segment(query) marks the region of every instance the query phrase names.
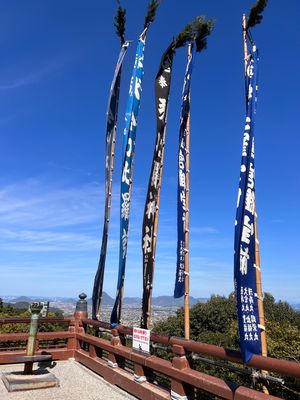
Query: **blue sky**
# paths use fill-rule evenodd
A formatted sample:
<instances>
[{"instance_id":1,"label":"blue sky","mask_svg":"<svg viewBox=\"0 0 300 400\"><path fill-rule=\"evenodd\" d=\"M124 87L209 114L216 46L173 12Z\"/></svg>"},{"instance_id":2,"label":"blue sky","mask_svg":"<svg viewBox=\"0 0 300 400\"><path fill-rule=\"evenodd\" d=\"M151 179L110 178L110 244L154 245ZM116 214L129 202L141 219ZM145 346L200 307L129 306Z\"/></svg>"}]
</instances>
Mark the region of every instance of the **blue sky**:
<instances>
[{"instance_id":1,"label":"blue sky","mask_svg":"<svg viewBox=\"0 0 300 400\"><path fill-rule=\"evenodd\" d=\"M115 1L45 0L3 1L0 6L0 45L1 53L0 78L0 295L76 296L84 290L90 296L100 250L103 212L105 112L108 93L119 48L112 21L115 11ZM144 85L137 134L134 177L125 289L125 296L141 296L142 286L141 228L143 211L155 137L154 79L161 55L174 35L197 14L217 19L215 29L208 41L208 50L197 56L193 74L191 91L191 199L190 248L191 294L196 297L206 297L213 293L226 294L233 290L233 237L244 118L244 100L241 17L243 11L248 11L253 1L187 0L183 2L165 0L158 11L156 21L150 28L146 43ZM278 299L300 301L299 228L299 136L298 131L299 49L299 33L297 29L300 7L299 0L291 0L288 7L282 7L282 2L270 1L262 24L253 30L253 36L260 51L260 86L256 127L256 182L263 289L272 293ZM154 286L154 295L172 294L175 278L176 232L176 167L180 98L187 51L180 49L175 56L169 112ZM118 263L119 205L121 135L124 125L124 114L137 38L142 28L147 1L124 0L122 4L127 8L126 38L135 40L128 51L124 64L120 103L112 214L104 289L111 295L115 295Z\"/></svg>"}]
</instances>

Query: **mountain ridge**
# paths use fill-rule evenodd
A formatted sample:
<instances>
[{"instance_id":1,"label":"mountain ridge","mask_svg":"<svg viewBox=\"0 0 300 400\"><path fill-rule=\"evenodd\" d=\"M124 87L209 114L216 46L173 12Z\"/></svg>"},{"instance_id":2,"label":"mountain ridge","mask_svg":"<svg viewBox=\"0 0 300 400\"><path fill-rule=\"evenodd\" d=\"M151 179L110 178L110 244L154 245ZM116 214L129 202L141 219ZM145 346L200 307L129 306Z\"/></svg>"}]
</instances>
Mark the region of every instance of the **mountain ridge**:
<instances>
[{"instance_id":1,"label":"mountain ridge","mask_svg":"<svg viewBox=\"0 0 300 400\"><path fill-rule=\"evenodd\" d=\"M172 296L157 296L152 298L152 306L171 307L179 307L183 306L183 298L176 299ZM124 305L141 305L142 299L138 297L124 297L123 302ZM102 305L114 305L114 299L105 292L103 292L102 301ZM207 298L196 298L190 295L190 307L200 302L202 303L207 301ZM92 303L92 299L90 298L87 300L89 305Z\"/></svg>"}]
</instances>

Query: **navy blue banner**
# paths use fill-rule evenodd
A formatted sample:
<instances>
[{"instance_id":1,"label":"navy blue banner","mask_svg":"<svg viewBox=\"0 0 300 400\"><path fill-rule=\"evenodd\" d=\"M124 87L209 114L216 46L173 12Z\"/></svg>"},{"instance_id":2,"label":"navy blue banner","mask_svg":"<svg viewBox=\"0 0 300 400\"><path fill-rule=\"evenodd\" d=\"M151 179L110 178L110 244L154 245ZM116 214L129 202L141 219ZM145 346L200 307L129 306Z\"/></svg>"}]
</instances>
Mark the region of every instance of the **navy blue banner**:
<instances>
[{"instance_id":1,"label":"navy blue banner","mask_svg":"<svg viewBox=\"0 0 300 400\"><path fill-rule=\"evenodd\" d=\"M127 41L122 45L116 66L115 71L110 90L108 101L106 117L106 146L105 169L105 205L103 231L102 238L102 242L99 261L97 271L95 277L92 298L92 318L94 319L99 318L99 314L101 305L103 288L104 274L106 258L110 214L112 185L112 178L114 163L114 156L117 125L118 107L119 99L122 63L124 59L129 43Z\"/></svg>"},{"instance_id":2,"label":"navy blue banner","mask_svg":"<svg viewBox=\"0 0 300 400\"><path fill-rule=\"evenodd\" d=\"M131 79L129 94L126 110L124 135L123 140L123 156L121 182L120 207L120 237L119 260L119 267L116 298L111 316L111 324L116 324L120 323L123 292L125 273L127 248L130 207L134 153L135 149L136 131L142 89L144 50L146 37L147 27L139 38L135 59L135 62Z\"/></svg>"},{"instance_id":3,"label":"navy blue banner","mask_svg":"<svg viewBox=\"0 0 300 400\"><path fill-rule=\"evenodd\" d=\"M253 354L261 354L261 328L259 324L258 299L256 287L255 227L254 221L255 215L255 177L254 154L254 120L256 111L257 93L258 89L257 85L258 69L258 53L254 45L249 56L246 69L246 85L247 105L246 120L243 139L241 164L235 227L235 239L234 248L235 252L234 261L234 275L237 304L240 344L244 362L248 362L251 358Z\"/></svg>"},{"instance_id":4,"label":"navy blue banner","mask_svg":"<svg viewBox=\"0 0 300 400\"><path fill-rule=\"evenodd\" d=\"M178 181L177 204L177 260L176 277L174 293L174 297L177 298L184 296L184 283L185 279L184 268L184 260L186 248L185 238L186 224L186 153L186 137L187 121L190 111L190 87L193 64L196 48L193 44L192 51L187 62L182 95L181 113L180 120L179 145L178 152Z\"/></svg>"}]
</instances>

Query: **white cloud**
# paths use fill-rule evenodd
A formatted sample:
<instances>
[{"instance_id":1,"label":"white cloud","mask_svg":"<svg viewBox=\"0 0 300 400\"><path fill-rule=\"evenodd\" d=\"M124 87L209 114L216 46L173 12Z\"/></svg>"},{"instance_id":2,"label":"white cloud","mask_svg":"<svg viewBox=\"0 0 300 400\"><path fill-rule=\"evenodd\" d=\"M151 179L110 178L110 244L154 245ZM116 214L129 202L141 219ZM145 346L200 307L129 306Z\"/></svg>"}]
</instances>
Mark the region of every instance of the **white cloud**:
<instances>
[{"instance_id":1,"label":"white cloud","mask_svg":"<svg viewBox=\"0 0 300 400\"><path fill-rule=\"evenodd\" d=\"M65 65L66 60L55 61L57 62L48 63L44 66L37 70L31 72L26 75L16 77L6 78L6 82L0 82L0 91L5 91L17 89L31 85L39 82L55 71L61 68Z\"/></svg>"},{"instance_id":2,"label":"white cloud","mask_svg":"<svg viewBox=\"0 0 300 400\"><path fill-rule=\"evenodd\" d=\"M71 295L72 287L70 280L73 284L73 290L91 290L98 262L102 235L104 199L104 188L94 182L79 184L53 183L41 178L34 178L8 185L2 185L0 192L0 267L2 274L4 288L7 293L7 283L13 288L18 278L28 286L35 284L41 287L47 280L48 290L64 296L64 282L68 291L67 295ZM219 262L220 256L216 251L231 246L218 232L214 227L199 226L191 230L190 257L192 295L197 296L206 296L208 291L225 286L231 287L231 269ZM141 237L145 190L134 186L130 225L126 273L126 294L131 295L141 294L142 286L142 262ZM155 268L155 291L159 294L172 292L175 278L176 258L176 221L166 224L165 220L170 220L170 211L166 210L160 214L161 219L159 229ZM114 293L117 278L119 246L119 200L118 185L115 184L112 204L104 289L110 293ZM215 249L214 255L210 259L211 249ZM61 281L58 286L57 281L58 276Z\"/></svg>"}]
</instances>

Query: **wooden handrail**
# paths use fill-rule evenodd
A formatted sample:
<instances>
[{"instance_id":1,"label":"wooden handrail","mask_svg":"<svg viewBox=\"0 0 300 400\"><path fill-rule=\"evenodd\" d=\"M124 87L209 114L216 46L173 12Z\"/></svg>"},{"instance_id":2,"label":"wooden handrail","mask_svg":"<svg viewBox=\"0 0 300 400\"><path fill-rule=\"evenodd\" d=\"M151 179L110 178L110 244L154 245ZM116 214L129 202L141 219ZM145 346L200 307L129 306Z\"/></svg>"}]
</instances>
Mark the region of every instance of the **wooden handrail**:
<instances>
[{"instance_id":1,"label":"wooden handrail","mask_svg":"<svg viewBox=\"0 0 300 400\"><path fill-rule=\"evenodd\" d=\"M0 318L0 325L9 324L26 323L30 324L30 318L28 317L7 317L3 318ZM45 318L40 318L38 322L40 326L41 324L58 323L69 323L75 319L71 317L67 318L61 317L57 317L51 318L53 317Z\"/></svg>"},{"instance_id":2,"label":"wooden handrail","mask_svg":"<svg viewBox=\"0 0 300 400\"><path fill-rule=\"evenodd\" d=\"M61 348L52 349L48 348L42 350L52 355L53 359L65 360L72 357L101 375L107 380L112 383L118 382L126 390L140 398L150 399L154 392L157 399L166 399L162 389L159 395L155 391L160 390L152 385L144 387L139 385L127 371L127 378L121 368L117 370L111 367L122 365L122 360L128 360L133 362L135 376L147 376L147 371L161 373L168 377L171 381L171 390L180 395L184 395L185 385L189 385L227 399L258 399L265 400L278 398L244 387L240 387L229 384L221 379L200 372L190 368L186 356L191 353L197 353L233 362L242 363L241 355L238 351L172 336L165 336L151 333L151 342L171 346L174 357L172 362L165 360L153 355L146 355L134 352L130 347L122 345L119 335L132 335L134 329L120 325L114 328L108 323L96 321L86 318L81 318L81 313L72 318L51 318L43 319L42 323L54 323L61 322L69 324L68 331L52 332L38 332L37 341L57 339L67 339L67 343ZM255 355L247 365L260 370L266 370L290 377L300 378L300 363ZM88 325L98 328L103 328L110 331L112 335L111 341L88 334L83 328ZM28 333L2 333L0 337L0 342L16 341L27 341ZM25 354L23 350L13 351L9 350L0 351L0 364L11 363L12 356ZM29 318L1 318L0 323L5 324L11 323L15 324L28 322ZM102 351L108 353L108 361L102 359ZM86 352L82 346L85 342L90 350ZM42 354L40 349L36 354Z\"/></svg>"},{"instance_id":3,"label":"wooden handrail","mask_svg":"<svg viewBox=\"0 0 300 400\"><path fill-rule=\"evenodd\" d=\"M270 400L278 399L278 397L270 396L249 388L235 385L213 376L208 375L190 368L186 368L180 369L176 368L176 363L165 360L153 355L145 355L135 352L131 348L121 345L114 345L107 340L96 337L85 333L76 334L78 340L89 344L93 349L98 348L116 356L133 362L136 367L137 363L141 368L147 368L152 371L160 373L168 377L176 383L180 382L208 392L226 399L245 400L245 399ZM89 353L79 348L75 353L75 359L94 370L103 370L103 363L94 356L91 360Z\"/></svg>"},{"instance_id":4,"label":"wooden handrail","mask_svg":"<svg viewBox=\"0 0 300 400\"><path fill-rule=\"evenodd\" d=\"M151 342L162 344L167 346L171 346L176 344L182 346L186 352L191 353L191 352L205 355L220 359L237 363L243 364L243 361L241 353L235 350L221 347L215 345L202 343L192 340L185 340L185 339L172 336L167 336L151 333ZM292 361L278 359L270 357L265 357L258 355L254 355L251 360L246 364L249 366L258 369L273 372L292 377L300 378L300 364ZM111 325L104 322L87 319L82 319L82 323L86 325L90 325L96 328L101 327L107 329L112 329ZM113 328L121 334L125 334L132 335L133 328L120 325Z\"/></svg>"},{"instance_id":5,"label":"wooden handrail","mask_svg":"<svg viewBox=\"0 0 300 400\"><path fill-rule=\"evenodd\" d=\"M67 331L58 331L54 332L38 332L37 335L37 339L40 340L63 339L67 339L70 338L75 337L75 333L74 333ZM14 341L24 341L28 339L29 334L27 333L3 333L5 334L0 334L0 344L1 342Z\"/></svg>"}]
</instances>

